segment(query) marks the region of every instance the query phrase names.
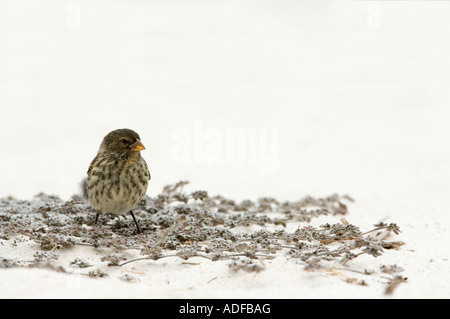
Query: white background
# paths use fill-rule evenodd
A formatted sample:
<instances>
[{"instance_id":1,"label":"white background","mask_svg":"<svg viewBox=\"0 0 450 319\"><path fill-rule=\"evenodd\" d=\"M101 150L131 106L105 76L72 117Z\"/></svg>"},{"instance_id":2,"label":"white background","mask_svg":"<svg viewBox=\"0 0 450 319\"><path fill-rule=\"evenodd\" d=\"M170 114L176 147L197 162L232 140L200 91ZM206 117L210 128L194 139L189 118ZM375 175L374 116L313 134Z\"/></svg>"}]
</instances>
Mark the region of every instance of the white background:
<instances>
[{"instance_id":1,"label":"white background","mask_svg":"<svg viewBox=\"0 0 450 319\"><path fill-rule=\"evenodd\" d=\"M0 6L0 131L0 195L29 198L41 191L68 198L78 190L78 185L105 134L113 129L127 127L137 131L148 149L143 154L149 163L153 177L148 195L157 194L164 185L188 178L194 189L203 189L235 198L272 196L283 199L295 199L306 194L326 195L332 192L355 194L374 193L387 197L408 187L413 193L427 186L437 192L449 192L449 125L450 23L448 19L449 4L445 2L259 1L2 1ZM279 169L273 174L262 174L257 164L175 163L170 154L175 144L171 134L178 128L192 129L195 121L201 121L204 128L279 128Z\"/></svg>"}]
</instances>

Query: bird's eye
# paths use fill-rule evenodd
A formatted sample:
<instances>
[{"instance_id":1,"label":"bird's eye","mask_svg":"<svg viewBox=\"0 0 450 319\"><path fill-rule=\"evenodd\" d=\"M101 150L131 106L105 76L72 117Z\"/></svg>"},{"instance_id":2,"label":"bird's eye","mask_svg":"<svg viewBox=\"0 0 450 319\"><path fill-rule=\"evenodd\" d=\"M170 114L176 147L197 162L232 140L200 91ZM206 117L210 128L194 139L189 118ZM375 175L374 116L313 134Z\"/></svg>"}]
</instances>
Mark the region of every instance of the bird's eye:
<instances>
[{"instance_id":1,"label":"bird's eye","mask_svg":"<svg viewBox=\"0 0 450 319\"><path fill-rule=\"evenodd\" d=\"M129 144L129 141L127 139L123 139L122 138L121 143L125 145Z\"/></svg>"}]
</instances>

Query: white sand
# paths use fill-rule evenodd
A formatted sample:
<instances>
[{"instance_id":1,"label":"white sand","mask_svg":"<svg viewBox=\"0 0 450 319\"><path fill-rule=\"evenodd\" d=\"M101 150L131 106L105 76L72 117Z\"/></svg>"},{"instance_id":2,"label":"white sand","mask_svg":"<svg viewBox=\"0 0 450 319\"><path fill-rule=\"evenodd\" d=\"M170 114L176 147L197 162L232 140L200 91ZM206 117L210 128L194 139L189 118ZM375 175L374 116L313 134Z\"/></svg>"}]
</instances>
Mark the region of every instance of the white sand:
<instances>
[{"instance_id":1,"label":"white sand","mask_svg":"<svg viewBox=\"0 0 450 319\"><path fill-rule=\"evenodd\" d=\"M429 203L423 205L423 199L409 201L410 205L394 205L379 210L385 212L402 212L390 214L389 220L394 220L401 225L402 234L391 239L404 241L406 245L397 250L386 250L381 257L362 256L348 263L345 267L339 264L328 270L309 272L304 270L302 265L281 255L273 260L263 260L264 270L258 273L236 272L229 269L227 261L210 261L195 256L186 261L175 257L164 258L157 261L147 260L138 261L119 267L111 267L103 258L109 255L117 255L113 249L78 246L68 249L50 251L57 259L49 261L53 269L21 268L0 269L0 297L53 298L256 298L449 298L448 254L444 239L448 238L448 215L430 212L428 216L420 216L411 212L429 209ZM36 252L43 251L25 237L18 237L14 240L0 242L0 255L16 260L33 260ZM363 275L348 270L365 271L378 271L382 265L396 265L404 270L400 275L408 278L406 283L400 284L389 297L384 294L389 276L378 272L371 275ZM364 205L355 204L356 208L346 218L357 225L364 225L368 217L360 217ZM87 268L79 268L70 264L76 257L91 265ZM90 272L98 270L108 275L104 278L91 278L86 275ZM138 251L131 250L121 254L130 259L141 257ZM315 224L325 222L337 222L337 217L322 217ZM347 282L354 279L358 281L364 280L367 286L363 286ZM445 212L444 208L435 207L435 212ZM67 272L57 272L58 265ZM374 207L381 207L380 203L376 203ZM132 281L126 282L125 277Z\"/></svg>"},{"instance_id":2,"label":"white sand","mask_svg":"<svg viewBox=\"0 0 450 319\"><path fill-rule=\"evenodd\" d=\"M193 258L186 263L176 258L136 262L120 268L110 267L99 259L108 252L82 247L54 252L58 257L52 265L62 265L68 274L46 269L13 268L0 270L0 297L105 298L263 298L446 298L450 297L448 197L450 193L449 93L450 55L450 2L404 1L395 2L315 1L295 2L207 1L208 5L197 1L147 1L76 1L72 2L17 0L0 2L0 195L30 198L39 192L54 193L66 199L78 190L78 184L105 133L119 127L129 127L139 132L147 148L145 155L153 174L149 194L157 194L162 186L183 179L191 180L192 187L238 200L265 196L293 200L306 195L350 194L357 202L349 206L348 220L364 229L381 220L396 222L403 232L396 238L407 243L398 250L387 251L379 258L359 258L347 266L356 269L376 269L381 265L398 265L408 279L389 296L384 296L385 282L380 276L365 276L345 271L334 273L308 273L301 266L280 258L264 261L266 269L259 273L231 272L225 263ZM173 132L181 128L193 134L196 122L222 133L228 128L275 128L279 130L277 171L263 175L259 163L209 163L206 159L180 164L171 157L174 145ZM38 249L19 237L15 243L0 240L0 256L31 258ZM94 267L107 273L109 277L93 279L79 274L92 270L72 268L67 265L75 256L90 261ZM345 283L348 278L365 278L368 287ZM136 280L130 283L118 279L127 274Z\"/></svg>"}]
</instances>

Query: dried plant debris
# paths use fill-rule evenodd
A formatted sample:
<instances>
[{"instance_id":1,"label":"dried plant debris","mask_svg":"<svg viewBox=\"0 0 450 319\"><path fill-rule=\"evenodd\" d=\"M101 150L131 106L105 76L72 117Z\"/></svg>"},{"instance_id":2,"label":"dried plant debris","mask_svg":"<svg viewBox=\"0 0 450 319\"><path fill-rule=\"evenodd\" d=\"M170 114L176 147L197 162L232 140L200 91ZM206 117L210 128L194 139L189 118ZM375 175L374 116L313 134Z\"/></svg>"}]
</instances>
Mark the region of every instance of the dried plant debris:
<instances>
[{"instance_id":1,"label":"dried plant debris","mask_svg":"<svg viewBox=\"0 0 450 319\"><path fill-rule=\"evenodd\" d=\"M108 274L107 274L103 271L99 269L95 269L95 270L90 271L87 275L92 278L103 278L108 277Z\"/></svg>"},{"instance_id":2,"label":"dried plant debris","mask_svg":"<svg viewBox=\"0 0 450 319\"><path fill-rule=\"evenodd\" d=\"M4 268L8 268L17 267L23 266L23 263L19 261L16 260L3 257L0 257L0 269Z\"/></svg>"},{"instance_id":3,"label":"dried plant debris","mask_svg":"<svg viewBox=\"0 0 450 319\"><path fill-rule=\"evenodd\" d=\"M308 196L293 202L282 202L267 196L256 201L246 200L239 202L220 196L211 196L205 191L186 192L182 190L189 182L183 181L166 186L160 194L153 198L146 196L134 211L144 233L137 235L130 218L101 213L98 225L94 227L95 211L87 204L83 203L77 194L66 202L53 195L39 194L31 201L18 200L11 197L0 199L0 241L16 241L21 238L34 241L38 250L32 263L59 259L56 252L69 250L78 245L113 249L101 260L109 266L120 266L141 260L156 260L169 257L177 257L186 260L196 256L214 261L227 260L232 271L258 272L266 270L265 260L283 256L309 271L313 271L348 270L366 276L376 274L387 276L387 294L391 293L402 281L398 274L402 269L394 264L376 271L354 270L347 267L351 261L363 255L379 257L388 249L397 249L405 243L398 241L388 241L390 234L400 235L400 228L394 223L378 223L365 232L342 217L348 213L347 205L354 200L348 196L333 195L323 198L315 198ZM316 227L309 224L314 218L340 216L341 222ZM23 267L28 263L16 261L5 256L0 256L0 268ZM74 255L69 266L82 268L93 266ZM120 253L132 249L140 251L141 258L131 259ZM354 284L367 285L365 280L347 277L345 281ZM108 275L97 269L89 272L90 277L104 277ZM299 226L292 232L285 231L287 224Z\"/></svg>"},{"instance_id":4,"label":"dried plant debris","mask_svg":"<svg viewBox=\"0 0 450 319\"><path fill-rule=\"evenodd\" d=\"M393 294L394 290L398 287L399 284L407 281L407 278L399 275L395 275L392 279L389 279L388 284L385 290L385 295L389 295Z\"/></svg>"},{"instance_id":5,"label":"dried plant debris","mask_svg":"<svg viewBox=\"0 0 450 319\"><path fill-rule=\"evenodd\" d=\"M231 270L236 271L242 270L248 272L259 272L264 270L265 269L265 265L259 261L257 261L250 259L233 259L228 265Z\"/></svg>"},{"instance_id":6,"label":"dried plant debris","mask_svg":"<svg viewBox=\"0 0 450 319\"><path fill-rule=\"evenodd\" d=\"M85 261L79 258L75 258L70 264L72 267L85 268L92 267L92 265Z\"/></svg>"}]
</instances>

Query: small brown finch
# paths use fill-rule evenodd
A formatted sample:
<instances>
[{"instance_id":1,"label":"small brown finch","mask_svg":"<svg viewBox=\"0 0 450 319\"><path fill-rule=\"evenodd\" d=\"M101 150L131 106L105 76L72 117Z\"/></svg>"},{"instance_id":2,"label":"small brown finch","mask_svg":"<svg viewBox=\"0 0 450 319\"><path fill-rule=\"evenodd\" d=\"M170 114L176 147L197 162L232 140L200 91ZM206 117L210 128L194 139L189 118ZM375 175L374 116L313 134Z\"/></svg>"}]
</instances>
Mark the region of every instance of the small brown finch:
<instances>
[{"instance_id":1,"label":"small brown finch","mask_svg":"<svg viewBox=\"0 0 450 319\"><path fill-rule=\"evenodd\" d=\"M142 232L132 210L141 200L147 191L148 183L150 179L150 173L147 165L145 161L141 156L140 151L145 149L137 133L129 129L119 129L111 132L104 137L97 154L91 163L87 172L87 178L83 180L82 185L83 196L97 212L95 223L96 225L100 212L116 214L120 215L129 212L134 220L138 233Z\"/></svg>"}]
</instances>

